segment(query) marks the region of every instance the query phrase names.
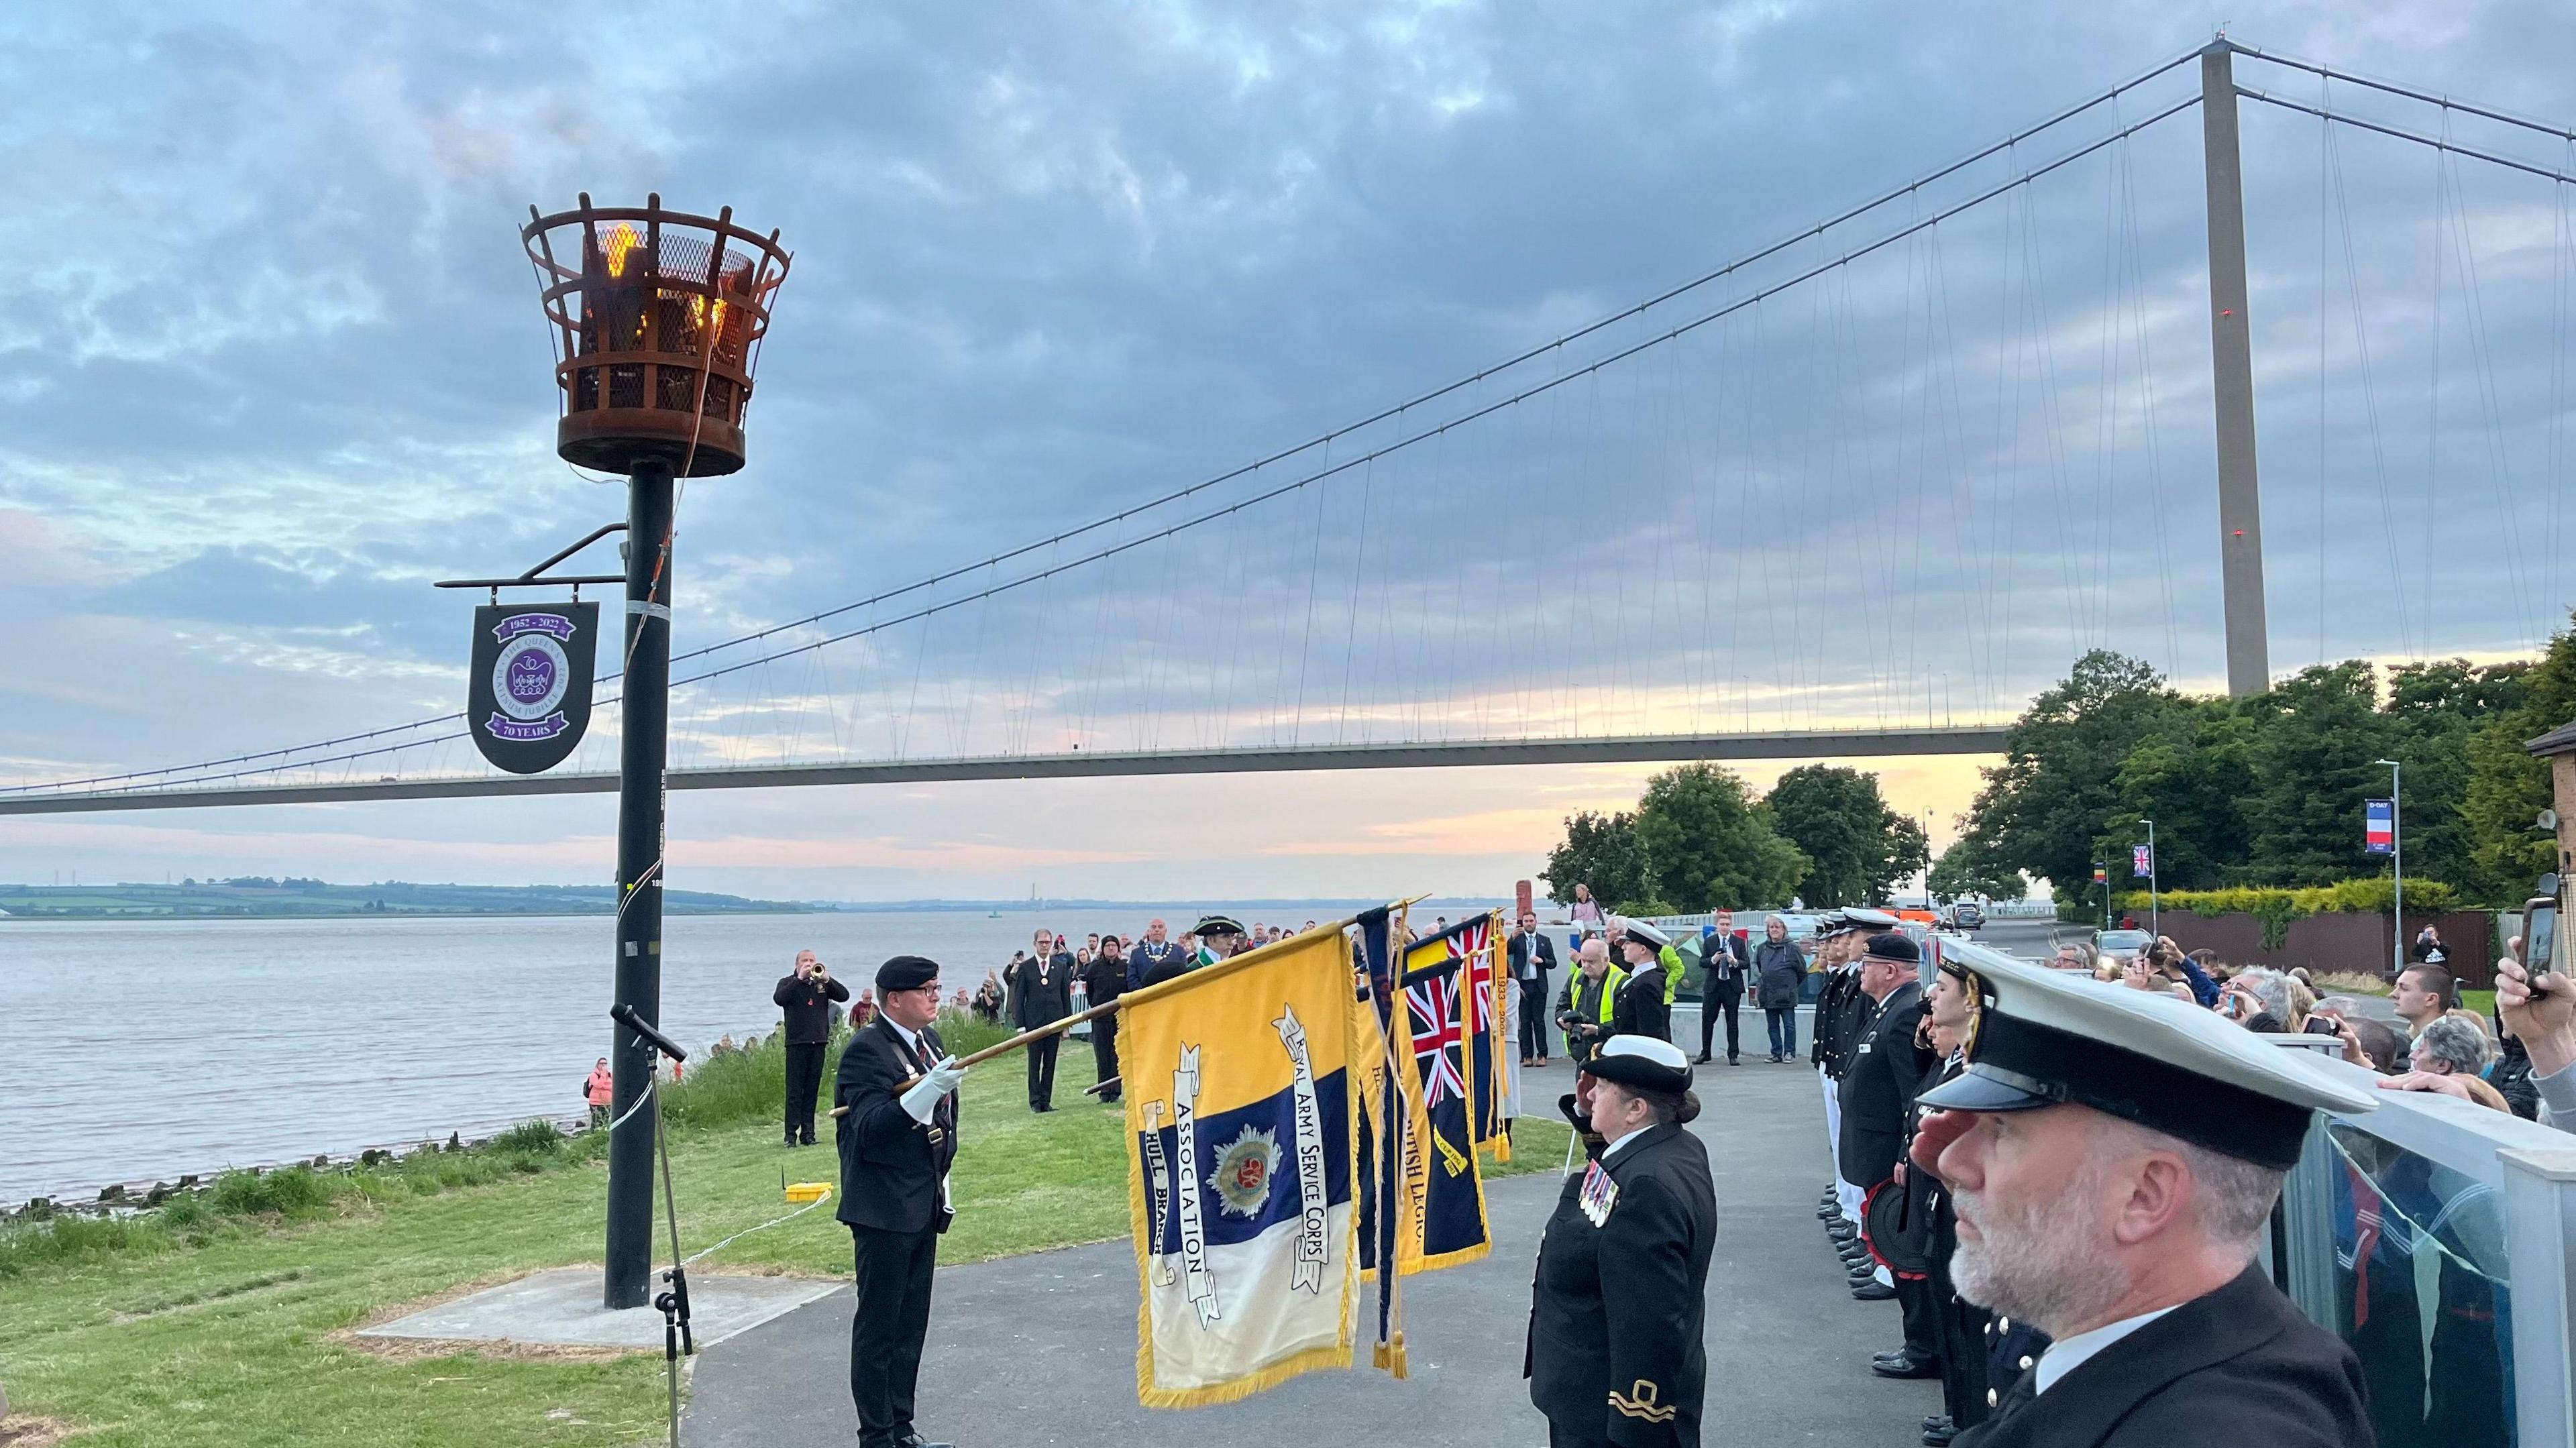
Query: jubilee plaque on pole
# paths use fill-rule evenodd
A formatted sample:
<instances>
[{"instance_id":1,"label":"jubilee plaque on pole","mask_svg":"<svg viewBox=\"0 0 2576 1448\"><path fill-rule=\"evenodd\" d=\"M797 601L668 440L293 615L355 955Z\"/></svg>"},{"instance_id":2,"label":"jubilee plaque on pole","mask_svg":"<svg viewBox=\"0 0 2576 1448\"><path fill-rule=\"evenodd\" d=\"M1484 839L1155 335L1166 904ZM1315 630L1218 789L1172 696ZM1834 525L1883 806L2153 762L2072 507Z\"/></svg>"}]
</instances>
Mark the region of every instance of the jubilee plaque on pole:
<instances>
[{"instance_id":1,"label":"jubilee plaque on pole","mask_svg":"<svg viewBox=\"0 0 2576 1448\"><path fill-rule=\"evenodd\" d=\"M591 712L598 615L596 602L482 606L475 610L467 715L474 742L485 758L499 768L522 775L543 772L565 759L584 736Z\"/></svg>"}]
</instances>

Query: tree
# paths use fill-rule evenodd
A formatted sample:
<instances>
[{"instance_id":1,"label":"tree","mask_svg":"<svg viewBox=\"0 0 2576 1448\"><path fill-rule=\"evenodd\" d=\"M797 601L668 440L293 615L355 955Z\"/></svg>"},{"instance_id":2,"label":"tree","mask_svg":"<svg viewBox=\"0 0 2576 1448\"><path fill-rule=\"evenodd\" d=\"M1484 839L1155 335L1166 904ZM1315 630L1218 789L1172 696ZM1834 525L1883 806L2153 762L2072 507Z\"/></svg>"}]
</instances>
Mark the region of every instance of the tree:
<instances>
[{"instance_id":1,"label":"tree","mask_svg":"<svg viewBox=\"0 0 2576 1448\"><path fill-rule=\"evenodd\" d=\"M2078 659L2065 680L2040 694L2007 733L2005 763L1984 771L1984 782L1969 815L1970 831L1991 843L1993 861L2051 881L2061 899L2100 900L2090 874L2107 821L2126 807L2117 787L2118 772L2142 740L2172 731L2192 707L2147 664L2101 649Z\"/></svg>"},{"instance_id":2,"label":"tree","mask_svg":"<svg viewBox=\"0 0 2576 1448\"><path fill-rule=\"evenodd\" d=\"M1635 831L1644 848L1649 879L1659 897L1685 912L1783 904L1809 866L1808 858L1780 835L1738 775L1701 761L1653 775L1638 808Z\"/></svg>"},{"instance_id":3,"label":"tree","mask_svg":"<svg viewBox=\"0 0 2576 1448\"><path fill-rule=\"evenodd\" d=\"M2029 884L2020 873L1995 861L1986 843L1964 833L1932 864L1926 881L1927 893L1937 902L1946 903L1969 896L2013 900L2024 898Z\"/></svg>"},{"instance_id":4,"label":"tree","mask_svg":"<svg viewBox=\"0 0 2576 1448\"><path fill-rule=\"evenodd\" d=\"M1810 858L1809 869L1796 888L1799 898L1810 905L1874 904L1884 902L1895 883L1924 869L1929 863L1928 842L1919 824L1887 807L1874 775L1847 766L1809 765L1785 772L1764 801L1777 831Z\"/></svg>"},{"instance_id":5,"label":"tree","mask_svg":"<svg viewBox=\"0 0 2576 1448\"><path fill-rule=\"evenodd\" d=\"M2540 810L2553 807L2547 763L2528 754L2524 742L2576 719L2576 629L2555 635L2544 658L2521 679L2522 698L2480 727L2465 747L2468 773L2460 809L2479 890L2494 902L2516 904L2555 863L2552 837L2534 827Z\"/></svg>"},{"instance_id":6,"label":"tree","mask_svg":"<svg viewBox=\"0 0 2576 1448\"><path fill-rule=\"evenodd\" d=\"M2466 807L2472 778L2471 750L2480 733L2500 716L2526 703L2533 666L2528 660L2485 665L2454 659L2396 666L2389 669L2386 711L2397 722L2400 739L2392 756L2404 764L2403 844L2407 876L2443 881L2504 905L2504 895L2527 888L2528 881L2509 890L2487 890L2476 858L2474 830Z\"/></svg>"},{"instance_id":7,"label":"tree","mask_svg":"<svg viewBox=\"0 0 2576 1448\"><path fill-rule=\"evenodd\" d=\"M2251 883L2298 886L2326 884L2385 871L2382 862L2364 852L2364 801L2388 793L2389 770L2375 761L2392 757L2401 735L2393 719L2379 712L2376 669L2364 661L2350 661L2332 666L2311 666L2240 706L2253 726L2247 753L2253 768Z\"/></svg>"},{"instance_id":8,"label":"tree","mask_svg":"<svg viewBox=\"0 0 2576 1448\"><path fill-rule=\"evenodd\" d=\"M1884 904L1899 881L1928 872L1931 859L1927 834L1922 825L1910 817L1891 812L1884 836L1884 851L1875 862L1868 885L1867 898L1869 903Z\"/></svg>"},{"instance_id":9,"label":"tree","mask_svg":"<svg viewBox=\"0 0 2576 1448\"><path fill-rule=\"evenodd\" d=\"M1571 904L1576 883L1586 884L1606 908L1622 909L1645 900L1647 888L1646 858L1634 815L1623 812L1606 815L1581 810L1565 820L1566 838L1551 851L1540 873L1553 899Z\"/></svg>"}]
</instances>

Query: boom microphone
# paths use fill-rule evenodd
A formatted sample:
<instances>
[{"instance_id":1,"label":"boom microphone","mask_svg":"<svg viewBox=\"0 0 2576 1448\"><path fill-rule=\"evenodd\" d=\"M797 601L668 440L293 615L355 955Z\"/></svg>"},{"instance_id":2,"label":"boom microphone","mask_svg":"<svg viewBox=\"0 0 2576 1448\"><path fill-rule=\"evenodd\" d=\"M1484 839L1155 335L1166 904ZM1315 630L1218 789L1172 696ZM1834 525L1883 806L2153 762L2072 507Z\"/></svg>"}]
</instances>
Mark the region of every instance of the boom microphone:
<instances>
[{"instance_id":1,"label":"boom microphone","mask_svg":"<svg viewBox=\"0 0 2576 1448\"><path fill-rule=\"evenodd\" d=\"M653 1026L644 1021L629 1004L620 1003L613 1006L609 1013L614 1020L634 1031L643 1042L676 1062L686 1061L687 1052Z\"/></svg>"}]
</instances>

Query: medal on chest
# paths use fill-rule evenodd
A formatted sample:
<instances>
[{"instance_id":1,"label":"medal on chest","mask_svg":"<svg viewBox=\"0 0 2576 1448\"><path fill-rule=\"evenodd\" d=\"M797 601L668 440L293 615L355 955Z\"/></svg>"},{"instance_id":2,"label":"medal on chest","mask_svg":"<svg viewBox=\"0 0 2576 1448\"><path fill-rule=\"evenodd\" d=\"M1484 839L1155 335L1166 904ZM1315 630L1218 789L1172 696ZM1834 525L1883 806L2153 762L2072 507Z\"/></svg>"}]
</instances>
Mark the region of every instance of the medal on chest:
<instances>
[{"instance_id":1,"label":"medal on chest","mask_svg":"<svg viewBox=\"0 0 2576 1448\"><path fill-rule=\"evenodd\" d=\"M1578 1196L1578 1206L1588 1220L1597 1228L1605 1224L1617 1200L1618 1184L1596 1159L1588 1164L1585 1177Z\"/></svg>"}]
</instances>

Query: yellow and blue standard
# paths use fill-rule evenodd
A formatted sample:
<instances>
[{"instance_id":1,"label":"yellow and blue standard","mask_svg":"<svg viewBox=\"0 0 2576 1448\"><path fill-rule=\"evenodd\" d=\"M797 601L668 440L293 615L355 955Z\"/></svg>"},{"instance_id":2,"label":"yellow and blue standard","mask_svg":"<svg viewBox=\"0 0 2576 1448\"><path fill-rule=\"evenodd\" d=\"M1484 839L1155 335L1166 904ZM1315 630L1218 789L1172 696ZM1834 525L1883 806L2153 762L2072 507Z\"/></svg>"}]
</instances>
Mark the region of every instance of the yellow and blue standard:
<instances>
[{"instance_id":1,"label":"yellow and blue standard","mask_svg":"<svg viewBox=\"0 0 2576 1448\"><path fill-rule=\"evenodd\" d=\"M1351 1306L1356 1289L1354 1192L1356 1097L1353 1087L1353 981L1350 948L1337 923L1122 996L1120 1050L1125 1091L1133 1231L1142 1286L1138 1359L1138 1399L1146 1406L1184 1407L1239 1399L1306 1371L1351 1364Z\"/></svg>"}]
</instances>

